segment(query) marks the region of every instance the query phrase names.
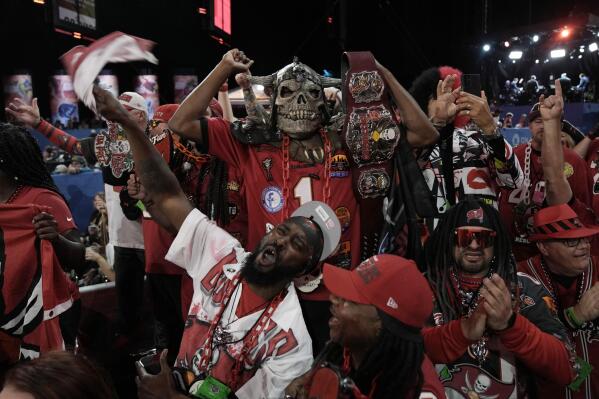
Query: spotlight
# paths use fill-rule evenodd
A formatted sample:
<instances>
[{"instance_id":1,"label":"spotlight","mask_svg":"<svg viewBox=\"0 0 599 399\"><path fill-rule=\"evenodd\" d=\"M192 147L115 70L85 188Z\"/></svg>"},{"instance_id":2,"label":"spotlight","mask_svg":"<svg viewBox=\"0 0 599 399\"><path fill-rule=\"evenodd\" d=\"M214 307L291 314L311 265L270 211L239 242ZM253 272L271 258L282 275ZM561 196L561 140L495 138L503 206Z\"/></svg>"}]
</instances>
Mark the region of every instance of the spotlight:
<instances>
[{"instance_id":1,"label":"spotlight","mask_svg":"<svg viewBox=\"0 0 599 399\"><path fill-rule=\"evenodd\" d=\"M504 44L504 45L506 48L510 46L510 45L509 41L505 41Z\"/></svg>"},{"instance_id":2,"label":"spotlight","mask_svg":"<svg viewBox=\"0 0 599 399\"><path fill-rule=\"evenodd\" d=\"M514 50L509 53L508 57L513 60L517 60L522 58L523 52L518 50Z\"/></svg>"},{"instance_id":3,"label":"spotlight","mask_svg":"<svg viewBox=\"0 0 599 399\"><path fill-rule=\"evenodd\" d=\"M498 63L501 63L503 61L499 60L498 59Z\"/></svg>"},{"instance_id":4,"label":"spotlight","mask_svg":"<svg viewBox=\"0 0 599 399\"><path fill-rule=\"evenodd\" d=\"M539 63L539 59L535 59L535 64L538 64Z\"/></svg>"},{"instance_id":5,"label":"spotlight","mask_svg":"<svg viewBox=\"0 0 599 399\"><path fill-rule=\"evenodd\" d=\"M548 63L549 61L549 59L545 59L544 62L544 63Z\"/></svg>"},{"instance_id":6,"label":"spotlight","mask_svg":"<svg viewBox=\"0 0 599 399\"><path fill-rule=\"evenodd\" d=\"M564 28L560 33L560 37L565 39L569 37L571 32L569 31L571 30L566 27L564 27Z\"/></svg>"},{"instance_id":7,"label":"spotlight","mask_svg":"<svg viewBox=\"0 0 599 399\"><path fill-rule=\"evenodd\" d=\"M574 56L572 55L571 54L570 59L574 59Z\"/></svg>"},{"instance_id":8,"label":"spotlight","mask_svg":"<svg viewBox=\"0 0 599 399\"><path fill-rule=\"evenodd\" d=\"M588 48L590 52L594 52L598 50L598 44L596 42L592 42L594 43L589 44Z\"/></svg>"},{"instance_id":9,"label":"spotlight","mask_svg":"<svg viewBox=\"0 0 599 399\"><path fill-rule=\"evenodd\" d=\"M583 56L581 53L578 57L578 59L581 59Z\"/></svg>"},{"instance_id":10,"label":"spotlight","mask_svg":"<svg viewBox=\"0 0 599 399\"><path fill-rule=\"evenodd\" d=\"M585 48L584 47L580 47L579 50L580 53L584 53L585 52Z\"/></svg>"},{"instance_id":11,"label":"spotlight","mask_svg":"<svg viewBox=\"0 0 599 399\"><path fill-rule=\"evenodd\" d=\"M515 64L516 62L516 60L512 60L512 63Z\"/></svg>"},{"instance_id":12,"label":"spotlight","mask_svg":"<svg viewBox=\"0 0 599 399\"><path fill-rule=\"evenodd\" d=\"M490 47L491 48L489 44L484 44L482 48L484 52L486 52L490 51Z\"/></svg>"},{"instance_id":13,"label":"spotlight","mask_svg":"<svg viewBox=\"0 0 599 399\"><path fill-rule=\"evenodd\" d=\"M534 43L535 42L538 42L539 38L539 36L535 34L532 39Z\"/></svg>"},{"instance_id":14,"label":"spotlight","mask_svg":"<svg viewBox=\"0 0 599 399\"><path fill-rule=\"evenodd\" d=\"M565 49L554 49L556 50L551 50L550 54L551 58L560 58L565 57L566 53Z\"/></svg>"}]
</instances>

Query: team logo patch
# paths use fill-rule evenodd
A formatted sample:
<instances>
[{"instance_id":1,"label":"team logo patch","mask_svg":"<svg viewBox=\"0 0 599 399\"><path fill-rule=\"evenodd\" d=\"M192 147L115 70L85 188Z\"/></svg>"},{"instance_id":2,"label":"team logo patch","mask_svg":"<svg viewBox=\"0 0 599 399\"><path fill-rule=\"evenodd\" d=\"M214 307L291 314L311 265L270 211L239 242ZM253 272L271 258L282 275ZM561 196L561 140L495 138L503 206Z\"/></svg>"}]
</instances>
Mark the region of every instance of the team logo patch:
<instances>
[{"instance_id":1,"label":"team logo patch","mask_svg":"<svg viewBox=\"0 0 599 399\"><path fill-rule=\"evenodd\" d=\"M376 265L377 258L376 256L363 261L356 269L357 272L365 284L368 284L378 277L380 273Z\"/></svg>"},{"instance_id":2,"label":"team logo patch","mask_svg":"<svg viewBox=\"0 0 599 399\"><path fill-rule=\"evenodd\" d=\"M351 216L349 211L347 207L342 207L335 208L335 213L340 223L342 230L342 232L345 232L349 226L351 221Z\"/></svg>"},{"instance_id":3,"label":"team logo patch","mask_svg":"<svg viewBox=\"0 0 599 399\"><path fill-rule=\"evenodd\" d=\"M229 215L231 220L233 220L238 216L239 212L239 210L236 204L234 203L228 203L228 209Z\"/></svg>"},{"instance_id":4,"label":"team logo patch","mask_svg":"<svg viewBox=\"0 0 599 399\"><path fill-rule=\"evenodd\" d=\"M237 192L240 190L240 186L238 182L234 181L229 181L227 184L227 190Z\"/></svg>"},{"instance_id":5,"label":"team logo patch","mask_svg":"<svg viewBox=\"0 0 599 399\"><path fill-rule=\"evenodd\" d=\"M520 297L521 305L520 303L520 308L521 310L535 305L536 301L535 303L534 299L529 296L525 295L521 295Z\"/></svg>"},{"instance_id":6,"label":"team logo patch","mask_svg":"<svg viewBox=\"0 0 599 399\"><path fill-rule=\"evenodd\" d=\"M478 220L478 221L481 225L483 222L483 218L484 214L482 208L477 208L479 209L472 209L470 210L466 213L467 223L469 223L474 220Z\"/></svg>"},{"instance_id":7,"label":"team logo patch","mask_svg":"<svg viewBox=\"0 0 599 399\"><path fill-rule=\"evenodd\" d=\"M568 178L574 174L574 170L573 166L569 163L568 162L564 162L564 174L566 178Z\"/></svg>"},{"instance_id":8,"label":"team logo patch","mask_svg":"<svg viewBox=\"0 0 599 399\"><path fill-rule=\"evenodd\" d=\"M262 204L266 211L271 213L275 213L281 210L284 204L284 200L281 189L275 186L270 186L265 188L262 192Z\"/></svg>"},{"instance_id":9,"label":"team logo patch","mask_svg":"<svg viewBox=\"0 0 599 399\"><path fill-rule=\"evenodd\" d=\"M340 178L349 176L349 163L346 155L339 154L332 157L330 177L335 178Z\"/></svg>"}]
</instances>

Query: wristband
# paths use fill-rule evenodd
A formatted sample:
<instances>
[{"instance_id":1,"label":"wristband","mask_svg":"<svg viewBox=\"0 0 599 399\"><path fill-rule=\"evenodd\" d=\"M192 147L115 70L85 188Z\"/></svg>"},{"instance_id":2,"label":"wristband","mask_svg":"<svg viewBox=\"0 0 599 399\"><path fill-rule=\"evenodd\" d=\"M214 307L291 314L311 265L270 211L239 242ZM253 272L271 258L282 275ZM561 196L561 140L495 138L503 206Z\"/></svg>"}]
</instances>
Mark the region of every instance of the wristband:
<instances>
[{"instance_id":1,"label":"wristband","mask_svg":"<svg viewBox=\"0 0 599 399\"><path fill-rule=\"evenodd\" d=\"M228 90L228 83L226 82L222 84L219 89L220 92L227 92Z\"/></svg>"},{"instance_id":2,"label":"wristband","mask_svg":"<svg viewBox=\"0 0 599 399\"><path fill-rule=\"evenodd\" d=\"M576 315L574 309L574 307L570 307L564 310L564 312L565 318L569 325L575 329L578 329L583 326L584 322L581 322Z\"/></svg>"}]
</instances>

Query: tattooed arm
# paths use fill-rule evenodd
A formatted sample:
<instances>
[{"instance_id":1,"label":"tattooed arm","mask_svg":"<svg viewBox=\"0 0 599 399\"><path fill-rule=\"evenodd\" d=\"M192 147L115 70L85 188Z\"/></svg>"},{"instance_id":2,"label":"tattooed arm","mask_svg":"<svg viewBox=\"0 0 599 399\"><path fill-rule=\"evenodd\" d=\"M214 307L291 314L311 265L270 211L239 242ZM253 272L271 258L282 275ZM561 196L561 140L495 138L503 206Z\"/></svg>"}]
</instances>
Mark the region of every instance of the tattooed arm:
<instances>
[{"instance_id":1,"label":"tattooed arm","mask_svg":"<svg viewBox=\"0 0 599 399\"><path fill-rule=\"evenodd\" d=\"M120 123L127 135L134 158L136 174L145 188L146 196L145 202L148 210L161 226L172 232L177 231L187 216L193 208L183 192L176 178L162 157L121 104L107 91L95 86L94 91L98 111L108 120Z\"/></svg>"}]
</instances>

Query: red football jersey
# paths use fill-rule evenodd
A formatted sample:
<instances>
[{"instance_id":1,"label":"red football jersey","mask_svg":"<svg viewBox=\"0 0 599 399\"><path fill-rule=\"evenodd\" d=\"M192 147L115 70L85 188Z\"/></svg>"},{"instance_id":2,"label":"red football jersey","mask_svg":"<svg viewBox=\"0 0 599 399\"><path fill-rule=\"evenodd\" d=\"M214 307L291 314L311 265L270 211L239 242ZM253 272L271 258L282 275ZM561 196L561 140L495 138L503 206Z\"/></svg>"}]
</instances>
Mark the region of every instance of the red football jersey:
<instances>
[{"instance_id":1,"label":"red football jersey","mask_svg":"<svg viewBox=\"0 0 599 399\"><path fill-rule=\"evenodd\" d=\"M290 198L283 198L284 176L282 148L268 144L258 145L246 145L238 141L231 135L229 122L217 118L207 119L207 130L204 143L208 145L208 152L222 159L240 172L243 181L245 202L248 212L248 235L246 248L253 250L267 232L284 220L285 200L290 215L300 206L312 200L324 201L323 194L323 187L325 183L324 164L308 164L289 159L289 175L287 183ZM342 227L339 251L326 262L345 268L351 268L359 263L360 222L357 202L352 189L352 180L348 157L343 150L335 150L330 172L330 199L326 202L336 212Z\"/></svg>"},{"instance_id":2,"label":"red football jersey","mask_svg":"<svg viewBox=\"0 0 599 399\"><path fill-rule=\"evenodd\" d=\"M543 174L540 153L531 148L528 162L526 156L528 144L522 144L516 147L514 151L524 172L525 183L522 187L512 190L501 190L499 209L503 220L514 239L513 248L514 255L518 261L524 260L538 253L536 246L530 243L528 238L533 226L533 214L542 207L545 199L545 183L543 179ZM591 198L587 165L576 153L564 147L564 171L576 200L573 206L585 225L594 219L590 212Z\"/></svg>"}]
</instances>

